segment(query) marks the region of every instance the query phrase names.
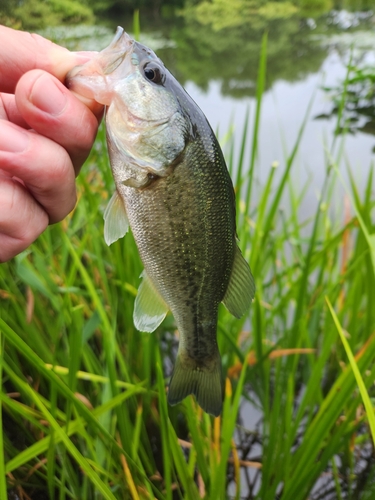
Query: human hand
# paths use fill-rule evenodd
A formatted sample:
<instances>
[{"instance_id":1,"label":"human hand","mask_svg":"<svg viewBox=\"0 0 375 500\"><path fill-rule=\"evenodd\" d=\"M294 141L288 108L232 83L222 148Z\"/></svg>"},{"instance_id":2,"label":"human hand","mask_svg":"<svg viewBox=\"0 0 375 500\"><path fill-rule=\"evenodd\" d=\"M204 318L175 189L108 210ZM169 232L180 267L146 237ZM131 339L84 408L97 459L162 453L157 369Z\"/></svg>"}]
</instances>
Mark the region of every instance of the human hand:
<instances>
[{"instance_id":1,"label":"human hand","mask_svg":"<svg viewBox=\"0 0 375 500\"><path fill-rule=\"evenodd\" d=\"M103 110L101 105L73 94L62 84L69 69L90 59L90 53L73 53L39 36L0 26L0 236L0 263L10 259L25 249L46 229L47 225L60 221L74 208L76 201L75 178L88 155L94 141Z\"/></svg>"}]
</instances>

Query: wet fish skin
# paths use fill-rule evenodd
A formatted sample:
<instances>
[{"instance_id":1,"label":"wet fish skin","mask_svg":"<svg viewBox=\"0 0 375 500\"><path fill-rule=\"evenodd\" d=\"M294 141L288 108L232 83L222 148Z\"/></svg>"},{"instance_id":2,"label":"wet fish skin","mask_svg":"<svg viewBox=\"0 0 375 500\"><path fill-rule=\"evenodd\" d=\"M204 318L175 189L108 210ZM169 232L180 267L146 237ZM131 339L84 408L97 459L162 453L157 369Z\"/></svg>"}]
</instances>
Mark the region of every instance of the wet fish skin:
<instances>
[{"instance_id":1,"label":"wet fish skin","mask_svg":"<svg viewBox=\"0 0 375 500\"><path fill-rule=\"evenodd\" d=\"M73 72L67 80L74 90L93 97L107 106L106 120L108 149L117 191L105 215L106 223L105 230L107 242L111 242L124 234L130 224L145 270L135 304L134 319L137 328L143 331L152 331L160 324L168 309L173 313L180 335L179 349L168 392L168 403L175 404L193 393L201 407L210 414L219 415L222 409L223 387L220 356L216 336L218 308L222 301L235 316L240 316L250 304L255 292L253 277L236 244L235 205L233 186L220 148L209 124L199 108L151 50L134 41L120 29L111 45L99 54L98 59ZM157 75L155 81L149 81L150 71Z\"/></svg>"},{"instance_id":2,"label":"wet fish skin","mask_svg":"<svg viewBox=\"0 0 375 500\"><path fill-rule=\"evenodd\" d=\"M234 228L231 220L225 213L234 202L231 189L214 189L217 184L225 185L227 181L225 174L219 170L214 177L208 169L202 172L196 141L193 146L188 146L183 159L169 176L160 178L147 188L138 190L124 186L119 187L120 196L124 198L130 225L148 276L173 313L180 335L179 357L182 374L188 366L187 372L200 370L199 374L209 373L217 380L214 401L203 402L196 380L191 380L189 392L193 392L206 411L215 415L220 414L222 397L221 368L216 338L218 306L223 299L228 284L234 256ZM178 380L176 366L169 388L168 399L170 403L177 403L185 396L184 392L174 385Z\"/></svg>"}]
</instances>

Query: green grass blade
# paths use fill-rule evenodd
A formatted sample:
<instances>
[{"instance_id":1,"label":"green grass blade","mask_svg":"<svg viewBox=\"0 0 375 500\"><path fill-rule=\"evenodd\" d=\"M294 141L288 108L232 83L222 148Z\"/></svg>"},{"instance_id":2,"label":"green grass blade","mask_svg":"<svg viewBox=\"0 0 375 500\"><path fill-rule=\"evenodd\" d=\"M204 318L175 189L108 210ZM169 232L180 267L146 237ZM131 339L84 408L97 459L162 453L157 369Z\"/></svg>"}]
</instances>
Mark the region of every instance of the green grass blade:
<instances>
[{"instance_id":1,"label":"green grass blade","mask_svg":"<svg viewBox=\"0 0 375 500\"><path fill-rule=\"evenodd\" d=\"M193 478L189 473L188 467L176 434L168 416L168 411L164 380L160 364L156 365L159 394L159 403L161 426L163 445L163 454L165 477L164 476L167 493L172 499L171 481L170 472L174 465L179 480L185 493L185 497L189 500L195 500L200 497Z\"/></svg>"},{"instance_id":2,"label":"green grass blade","mask_svg":"<svg viewBox=\"0 0 375 500\"><path fill-rule=\"evenodd\" d=\"M0 406L0 498L7 498L7 492L6 477L4 459L4 447L3 424L3 417L2 419L3 405L1 401ZM0 355L0 387L2 387L3 381L3 365L4 345L3 336L0 328L0 350L1 348Z\"/></svg>"},{"instance_id":3,"label":"green grass blade","mask_svg":"<svg viewBox=\"0 0 375 500\"><path fill-rule=\"evenodd\" d=\"M267 55L267 43L268 35L266 31L262 38L261 52L260 57L257 82L256 103L255 121L254 125L252 142L250 166L248 174L248 183L245 196L246 209L245 213L250 213L250 199L252 191L255 163L258 151L258 138L260 123L262 98L265 87Z\"/></svg>"},{"instance_id":4,"label":"green grass blade","mask_svg":"<svg viewBox=\"0 0 375 500\"><path fill-rule=\"evenodd\" d=\"M141 31L140 26L140 22L139 9L135 9L133 15L133 36L136 41L139 41L140 37L140 33Z\"/></svg>"},{"instance_id":5,"label":"green grass blade","mask_svg":"<svg viewBox=\"0 0 375 500\"><path fill-rule=\"evenodd\" d=\"M7 462L5 468L6 474L20 467L34 458L46 452L49 447L51 439L51 435L37 441L30 447L22 451L12 459ZM137 394L136 388L122 393L108 401L104 404L94 409L92 413L95 418L97 418L124 402L135 394ZM79 417L69 425L69 429L63 428L69 437L70 436L80 432L89 423L83 418ZM3 404L9 405L12 402L4 395L0 394ZM58 444L60 440L57 435L55 439L55 444Z\"/></svg>"},{"instance_id":6,"label":"green grass blade","mask_svg":"<svg viewBox=\"0 0 375 500\"><path fill-rule=\"evenodd\" d=\"M108 500L116 500L116 497L112 493L108 486L103 482L66 434L52 415L46 408L38 394L18 377L13 373L12 379L18 379L17 383L36 405L55 432L56 434L65 446L70 454L75 460L77 464L85 473L99 492L103 494ZM6 365L4 367L6 370Z\"/></svg>"},{"instance_id":7,"label":"green grass blade","mask_svg":"<svg viewBox=\"0 0 375 500\"><path fill-rule=\"evenodd\" d=\"M246 355L245 359L237 385L233 399L231 402L231 392L229 379L227 379L226 397L224 402L222 415L221 419L222 423L220 450L220 460L216 467L212 472L212 478L211 489L209 497L212 500L225 499L224 495L226 479L226 473L232 442L232 438L236 424L240 401L241 396L245 379L246 372L248 367L247 363L248 355Z\"/></svg>"},{"instance_id":8,"label":"green grass blade","mask_svg":"<svg viewBox=\"0 0 375 500\"><path fill-rule=\"evenodd\" d=\"M368 420L374 445L375 445L375 417L374 408L371 402L370 398L359 369L351 350L348 342L345 336L339 321L335 312L330 302L328 297L325 297L328 306L346 352L348 358L354 375L365 407Z\"/></svg>"}]
</instances>

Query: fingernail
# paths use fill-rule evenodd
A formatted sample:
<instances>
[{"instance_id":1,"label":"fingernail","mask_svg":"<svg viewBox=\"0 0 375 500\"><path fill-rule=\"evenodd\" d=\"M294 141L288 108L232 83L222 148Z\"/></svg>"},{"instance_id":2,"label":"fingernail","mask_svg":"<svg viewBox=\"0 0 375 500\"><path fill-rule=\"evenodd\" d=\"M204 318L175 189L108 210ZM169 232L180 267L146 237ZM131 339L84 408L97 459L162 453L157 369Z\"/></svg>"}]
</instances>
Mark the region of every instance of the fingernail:
<instances>
[{"instance_id":1,"label":"fingernail","mask_svg":"<svg viewBox=\"0 0 375 500\"><path fill-rule=\"evenodd\" d=\"M54 82L50 76L43 73L35 82L32 89L30 99L33 104L41 110L51 115L56 116L62 113L67 103L67 96L65 92L58 87L58 84Z\"/></svg>"},{"instance_id":2,"label":"fingernail","mask_svg":"<svg viewBox=\"0 0 375 500\"><path fill-rule=\"evenodd\" d=\"M0 120L0 151L18 153L23 152L27 148L29 141L29 137L27 132L23 131L17 126L3 120Z\"/></svg>"}]
</instances>

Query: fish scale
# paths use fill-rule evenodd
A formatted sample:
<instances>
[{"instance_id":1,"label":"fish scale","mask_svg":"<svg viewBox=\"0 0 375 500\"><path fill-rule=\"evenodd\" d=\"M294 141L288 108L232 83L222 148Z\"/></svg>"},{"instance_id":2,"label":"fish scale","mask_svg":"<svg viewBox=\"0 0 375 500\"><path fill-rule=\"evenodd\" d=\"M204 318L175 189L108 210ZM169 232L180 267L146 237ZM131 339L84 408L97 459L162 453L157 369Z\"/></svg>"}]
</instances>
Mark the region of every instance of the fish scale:
<instances>
[{"instance_id":1,"label":"fish scale","mask_svg":"<svg viewBox=\"0 0 375 500\"><path fill-rule=\"evenodd\" d=\"M184 161L178 165L170 176L158 179L153 185L140 191L125 186L121 187L131 228L147 273L168 304L176 320L181 337L194 338L194 332L185 331L184 324L180 325L177 318L191 317L191 302L195 308L194 315L198 315L200 323L207 321L206 317L216 319L218 305L223 298L228 282L233 260L233 251L222 252L221 242L232 240L234 245L234 230L225 214L229 208L230 194L223 195L220 189L213 190L219 183L212 182L212 175L202 175L201 168L195 170L188 151ZM209 211L203 194L210 191ZM200 297L199 291L203 287L212 291ZM176 190L174 185L183 185L187 190ZM197 149L194 142L190 147L193 151ZM186 295L190 300L189 306L186 305ZM216 266L210 265L214 261Z\"/></svg>"},{"instance_id":2,"label":"fish scale","mask_svg":"<svg viewBox=\"0 0 375 500\"><path fill-rule=\"evenodd\" d=\"M241 316L250 305L255 292L254 278L236 243L235 202L233 186L218 142L204 114L151 50L134 41L119 27L113 42L94 59L72 71L66 80L71 88L106 105L107 143L116 190L105 212L105 237L108 244L123 236L130 225L145 269L135 302L134 321L138 330L152 332L160 325L169 309L173 314L180 337L178 353L169 386L168 398L169 404L176 404L190 394L194 394L200 406L210 414L219 415L222 409L223 385L220 356L216 337L218 310L221 301L237 318Z\"/></svg>"}]
</instances>

